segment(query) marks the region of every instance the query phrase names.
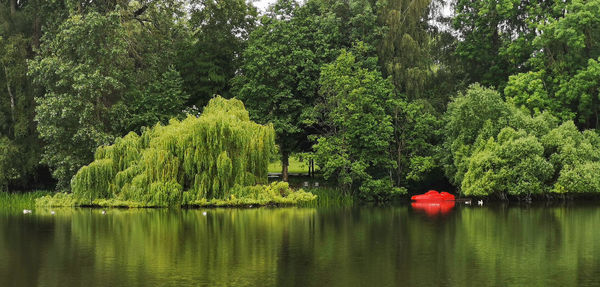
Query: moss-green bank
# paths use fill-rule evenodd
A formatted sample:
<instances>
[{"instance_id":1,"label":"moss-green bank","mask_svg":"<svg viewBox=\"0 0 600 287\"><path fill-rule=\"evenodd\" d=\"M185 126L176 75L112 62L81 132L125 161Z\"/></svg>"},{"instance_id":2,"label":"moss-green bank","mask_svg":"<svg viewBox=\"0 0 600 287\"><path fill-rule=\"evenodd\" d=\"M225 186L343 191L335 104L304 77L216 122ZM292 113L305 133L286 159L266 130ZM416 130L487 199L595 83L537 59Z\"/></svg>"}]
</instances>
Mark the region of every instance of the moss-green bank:
<instances>
[{"instance_id":1,"label":"moss-green bank","mask_svg":"<svg viewBox=\"0 0 600 287\"><path fill-rule=\"evenodd\" d=\"M259 206L283 206L301 204L306 204L315 200L317 196L309 192L302 190L294 190L285 182L275 182L268 185L259 185L246 187L238 191L231 194L228 198L222 199L215 198L211 199L202 199L189 202L182 206L189 207L236 207ZM80 206L101 207L132 207L136 208L147 207L162 207L158 205L131 200L124 200L116 198L99 198L95 199L91 202L84 198L79 197L71 193L56 193L58 194L39 197L35 202L37 206L54 207L76 207Z\"/></svg>"}]
</instances>

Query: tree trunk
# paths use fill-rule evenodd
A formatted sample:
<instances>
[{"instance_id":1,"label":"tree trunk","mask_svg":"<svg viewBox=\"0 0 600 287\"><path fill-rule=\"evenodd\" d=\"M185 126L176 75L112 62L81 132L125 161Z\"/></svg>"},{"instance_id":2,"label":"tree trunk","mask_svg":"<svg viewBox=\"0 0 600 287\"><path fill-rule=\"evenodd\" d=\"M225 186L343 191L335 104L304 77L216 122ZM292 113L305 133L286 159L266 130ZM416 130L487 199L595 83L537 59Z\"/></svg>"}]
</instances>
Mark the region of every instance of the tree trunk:
<instances>
[{"instance_id":1,"label":"tree trunk","mask_svg":"<svg viewBox=\"0 0 600 287\"><path fill-rule=\"evenodd\" d=\"M289 154L285 153L283 154L282 155L282 177L283 181L287 182L288 180L288 174L289 158Z\"/></svg>"},{"instance_id":2,"label":"tree trunk","mask_svg":"<svg viewBox=\"0 0 600 287\"><path fill-rule=\"evenodd\" d=\"M402 164L402 157L404 142L405 141L401 140L398 142L397 149L397 159L396 157L397 165L397 169L396 182L396 186L400 186L400 184L402 180L402 171L403 173Z\"/></svg>"},{"instance_id":3,"label":"tree trunk","mask_svg":"<svg viewBox=\"0 0 600 287\"><path fill-rule=\"evenodd\" d=\"M15 16L14 15L16 12L17 4L17 0L9 0L10 2L10 8L11 16Z\"/></svg>"},{"instance_id":4,"label":"tree trunk","mask_svg":"<svg viewBox=\"0 0 600 287\"><path fill-rule=\"evenodd\" d=\"M396 160L397 164L396 173L396 181L395 179L396 186L400 186L401 181L402 179L401 174L402 176L402 164L401 164L403 149L404 141L403 143L402 133L400 130L399 125L400 127L399 118L399 111L397 107L394 112L394 117L395 141L397 146L396 151Z\"/></svg>"},{"instance_id":5,"label":"tree trunk","mask_svg":"<svg viewBox=\"0 0 600 287\"><path fill-rule=\"evenodd\" d=\"M37 11L36 13L33 25L33 37L32 42L35 49L39 48L41 35L41 23L39 15L37 15Z\"/></svg>"},{"instance_id":6,"label":"tree trunk","mask_svg":"<svg viewBox=\"0 0 600 287\"><path fill-rule=\"evenodd\" d=\"M5 75L6 79L6 85L8 93L10 98L10 102L11 114L12 123L14 126L15 118L14 114L15 106L15 101L14 96L11 90L8 72L6 68L6 66L4 66Z\"/></svg>"}]
</instances>

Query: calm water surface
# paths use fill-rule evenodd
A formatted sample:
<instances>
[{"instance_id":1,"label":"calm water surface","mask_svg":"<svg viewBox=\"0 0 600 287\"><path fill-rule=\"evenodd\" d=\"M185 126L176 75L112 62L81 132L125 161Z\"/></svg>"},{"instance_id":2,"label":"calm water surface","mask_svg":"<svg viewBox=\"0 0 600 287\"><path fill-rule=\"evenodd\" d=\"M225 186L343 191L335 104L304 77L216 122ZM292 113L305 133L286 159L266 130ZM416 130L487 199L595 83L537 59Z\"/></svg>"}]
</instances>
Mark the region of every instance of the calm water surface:
<instances>
[{"instance_id":1,"label":"calm water surface","mask_svg":"<svg viewBox=\"0 0 600 287\"><path fill-rule=\"evenodd\" d=\"M33 214L23 215L20 210L0 210L0 286L331 286L600 286L600 205L570 203L556 206L515 206L499 205L482 207L401 205L382 207L363 207L328 209L286 208L180 210L109 210L106 216L97 209L56 209L56 215L51 215L49 210L34 210Z\"/></svg>"}]
</instances>

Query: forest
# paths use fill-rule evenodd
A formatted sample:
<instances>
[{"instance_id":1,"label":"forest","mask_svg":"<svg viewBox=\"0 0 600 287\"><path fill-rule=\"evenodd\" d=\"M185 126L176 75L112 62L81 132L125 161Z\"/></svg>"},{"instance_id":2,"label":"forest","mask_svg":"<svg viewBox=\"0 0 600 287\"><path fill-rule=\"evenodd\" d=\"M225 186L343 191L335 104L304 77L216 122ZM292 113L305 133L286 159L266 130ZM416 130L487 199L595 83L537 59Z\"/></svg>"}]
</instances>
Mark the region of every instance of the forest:
<instances>
[{"instance_id":1,"label":"forest","mask_svg":"<svg viewBox=\"0 0 600 287\"><path fill-rule=\"evenodd\" d=\"M237 189L257 183L266 183L266 167L270 161L280 159L285 182L290 157L299 155L316 163L321 176L340 192L367 201L386 201L429 188L444 188L466 196L529 199L600 193L600 4L600 0L449 0L277 0L264 11L243 0L0 0L0 185L3 191L51 190L79 194L91 201L110 193L123 202L132 199L156 206L174 201L201 205L202 198L232 198ZM200 157L210 153L219 166L218 171L202 167ZM275 197L289 192L287 186L265 185ZM227 155L215 149L214 141L229 148ZM241 146L257 147L250 151L242 150ZM225 140L211 138L221 134Z\"/></svg>"}]
</instances>

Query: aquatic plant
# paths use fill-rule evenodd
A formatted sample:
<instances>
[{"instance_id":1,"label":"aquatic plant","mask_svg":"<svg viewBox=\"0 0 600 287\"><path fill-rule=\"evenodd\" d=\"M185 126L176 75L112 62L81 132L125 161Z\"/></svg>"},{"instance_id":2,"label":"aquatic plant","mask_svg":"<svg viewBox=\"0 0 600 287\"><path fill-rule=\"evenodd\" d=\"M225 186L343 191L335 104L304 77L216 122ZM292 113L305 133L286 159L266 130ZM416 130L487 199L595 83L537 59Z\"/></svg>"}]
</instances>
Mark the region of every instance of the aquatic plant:
<instances>
[{"instance_id":1,"label":"aquatic plant","mask_svg":"<svg viewBox=\"0 0 600 287\"><path fill-rule=\"evenodd\" d=\"M51 193L48 191L33 191L35 192L12 193L4 192L0 192L0 209L8 209L13 208L18 209L27 208L31 208L34 206L37 199L45 196L49 196Z\"/></svg>"},{"instance_id":2,"label":"aquatic plant","mask_svg":"<svg viewBox=\"0 0 600 287\"><path fill-rule=\"evenodd\" d=\"M327 207L352 207L355 203L355 197L348 193L343 192L343 191L336 187L329 187L326 186L322 187L315 187L307 189L307 191L316 196L316 200L304 202L300 206L307 207L318 207L322 208Z\"/></svg>"},{"instance_id":3,"label":"aquatic plant","mask_svg":"<svg viewBox=\"0 0 600 287\"><path fill-rule=\"evenodd\" d=\"M312 194L301 191L296 196L287 184L258 187L253 186L267 183L267 168L273 153L276 151L275 134L272 125L260 125L250 120L242 101L217 97L211 100L199 117L189 116L182 121L172 120L165 126L158 124L139 135L132 132L122 138L116 140L115 144L98 148L93 162L81 168L71 181L74 201L83 200L88 204L103 205L122 205L163 206L194 205L215 200L231 200L232 196L240 199L248 197L262 202L279 201L287 203L292 199L301 201L315 199ZM281 199L276 199L272 193L273 188L279 190Z\"/></svg>"}]
</instances>

